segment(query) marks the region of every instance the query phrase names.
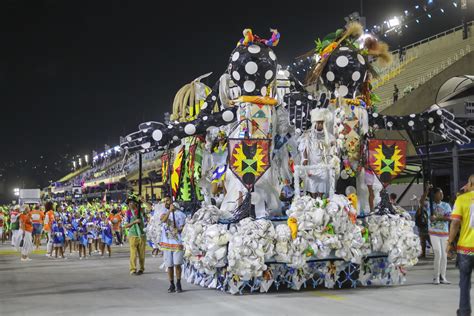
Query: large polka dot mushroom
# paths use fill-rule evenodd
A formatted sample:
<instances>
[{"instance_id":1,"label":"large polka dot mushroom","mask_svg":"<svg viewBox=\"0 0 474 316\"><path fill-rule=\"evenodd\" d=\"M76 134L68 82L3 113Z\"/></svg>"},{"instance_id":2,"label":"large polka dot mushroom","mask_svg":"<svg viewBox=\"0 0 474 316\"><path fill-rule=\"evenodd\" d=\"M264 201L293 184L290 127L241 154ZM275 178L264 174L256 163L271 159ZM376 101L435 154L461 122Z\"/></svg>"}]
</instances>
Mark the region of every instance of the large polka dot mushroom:
<instances>
[{"instance_id":1,"label":"large polka dot mushroom","mask_svg":"<svg viewBox=\"0 0 474 316\"><path fill-rule=\"evenodd\" d=\"M362 55L350 48L345 46L342 46L335 50L330 56L321 76L325 86L337 96L345 98L355 98L360 92L359 90L366 76L367 70L367 66L365 60Z\"/></svg>"},{"instance_id":2,"label":"large polka dot mushroom","mask_svg":"<svg viewBox=\"0 0 474 316\"><path fill-rule=\"evenodd\" d=\"M265 96L269 90L268 86L274 81L277 71L277 59L275 54L272 49L259 43L254 43L248 46L242 45L235 48L231 55L229 62L228 72L235 84L240 88L242 95L253 96Z\"/></svg>"}]
</instances>

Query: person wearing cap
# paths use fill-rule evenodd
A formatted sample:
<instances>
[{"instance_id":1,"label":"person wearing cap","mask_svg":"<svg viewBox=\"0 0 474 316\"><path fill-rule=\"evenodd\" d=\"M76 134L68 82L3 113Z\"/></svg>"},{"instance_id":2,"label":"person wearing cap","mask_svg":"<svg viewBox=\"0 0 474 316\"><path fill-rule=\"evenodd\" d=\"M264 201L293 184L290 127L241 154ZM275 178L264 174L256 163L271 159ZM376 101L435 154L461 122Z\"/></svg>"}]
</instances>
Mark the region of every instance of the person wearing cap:
<instances>
[{"instance_id":1,"label":"person wearing cap","mask_svg":"<svg viewBox=\"0 0 474 316\"><path fill-rule=\"evenodd\" d=\"M140 201L135 195L131 194L127 201L129 208L126 213L126 223L125 228L129 229L130 264L130 275L140 275L144 273L145 267L145 260L146 238L144 228L145 220L144 215L139 205ZM137 258L139 263L139 268L137 271Z\"/></svg>"},{"instance_id":2,"label":"person wearing cap","mask_svg":"<svg viewBox=\"0 0 474 316\"><path fill-rule=\"evenodd\" d=\"M311 197L315 198L322 195L328 195L330 191L330 172L333 161L333 156L331 151L331 147L335 142L334 137L329 132L327 126L332 117L331 112L327 109L320 109L318 108L311 111L311 117L312 127L301 136L299 141L298 148L302 155L302 164L305 166L316 166L318 167L307 171L307 175L304 181L304 189Z\"/></svg>"},{"instance_id":3,"label":"person wearing cap","mask_svg":"<svg viewBox=\"0 0 474 316\"><path fill-rule=\"evenodd\" d=\"M184 251L182 238L181 234L185 224L186 217L177 203L171 203L170 197L166 197L164 200L164 207L161 212L160 219L162 223L162 232L160 246L164 254L164 258L165 264L168 270L168 275L170 283L170 286L168 290L169 293L175 292L179 293L182 292L181 277ZM175 286L174 279L175 274L176 276L176 284Z\"/></svg>"}]
</instances>

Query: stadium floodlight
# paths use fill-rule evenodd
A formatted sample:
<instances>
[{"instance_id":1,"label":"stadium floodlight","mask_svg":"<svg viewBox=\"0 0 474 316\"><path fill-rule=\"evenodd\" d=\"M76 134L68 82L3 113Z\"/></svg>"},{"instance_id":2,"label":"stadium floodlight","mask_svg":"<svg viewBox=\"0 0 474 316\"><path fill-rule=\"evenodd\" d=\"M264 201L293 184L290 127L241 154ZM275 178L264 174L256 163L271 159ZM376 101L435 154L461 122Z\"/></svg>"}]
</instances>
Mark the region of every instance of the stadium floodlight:
<instances>
[{"instance_id":1,"label":"stadium floodlight","mask_svg":"<svg viewBox=\"0 0 474 316\"><path fill-rule=\"evenodd\" d=\"M394 28L399 26L400 24L400 19L396 16L388 20L388 25L390 28Z\"/></svg>"},{"instance_id":2,"label":"stadium floodlight","mask_svg":"<svg viewBox=\"0 0 474 316\"><path fill-rule=\"evenodd\" d=\"M357 40L358 45L359 43L359 47L363 48L365 43L365 40L368 38L373 37L373 35L369 33L366 33L362 34Z\"/></svg>"},{"instance_id":3,"label":"stadium floodlight","mask_svg":"<svg viewBox=\"0 0 474 316\"><path fill-rule=\"evenodd\" d=\"M14 188L13 191L15 196L19 196L20 194L20 189L18 188Z\"/></svg>"},{"instance_id":4,"label":"stadium floodlight","mask_svg":"<svg viewBox=\"0 0 474 316\"><path fill-rule=\"evenodd\" d=\"M71 162L73 163L73 167L75 170L76 166L76 161Z\"/></svg>"},{"instance_id":5,"label":"stadium floodlight","mask_svg":"<svg viewBox=\"0 0 474 316\"><path fill-rule=\"evenodd\" d=\"M79 166L82 166L82 159L83 158L79 157L78 162Z\"/></svg>"},{"instance_id":6,"label":"stadium floodlight","mask_svg":"<svg viewBox=\"0 0 474 316\"><path fill-rule=\"evenodd\" d=\"M83 157L85 158L85 163L88 164L89 162L89 157L87 154Z\"/></svg>"}]
</instances>

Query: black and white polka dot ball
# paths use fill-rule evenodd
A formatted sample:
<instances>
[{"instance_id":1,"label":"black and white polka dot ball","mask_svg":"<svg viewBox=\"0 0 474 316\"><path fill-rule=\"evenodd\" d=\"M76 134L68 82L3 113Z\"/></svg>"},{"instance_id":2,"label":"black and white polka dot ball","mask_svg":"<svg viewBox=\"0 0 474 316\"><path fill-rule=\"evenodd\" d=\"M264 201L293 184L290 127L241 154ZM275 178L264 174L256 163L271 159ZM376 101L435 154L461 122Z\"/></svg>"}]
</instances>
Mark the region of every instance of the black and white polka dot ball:
<instances>
[{"instance_id":1,"label":"black and white polka dot ball","mask_svg":"<svg viewBox=\"0 0 474 316\"><path fill-rule=\"evenodd\" d=\"M355 51L347 47L342 46L335 50L331 55L324 69L321 77L327 89L334 93L338 96L346 98L354 98L360 92L359 90L367 75L367 68L366 61L362 55Z\"/></svg>"},{"instance_id":2,"label":"black and white polka dot ball","mask_svg":"<svg viewBox=\"0 0 474 316\"><path fill-rule=\"evenodd\" d=\"M258 44L253 44L248 46L241 45L234 49L231 55L229 63L228 72L232 79L241 90L241 95L258 96L266 96L268 92L269 86L276 78L277 66L277 59L273 50L266 46Z\"/></svg>"}]
</instances>

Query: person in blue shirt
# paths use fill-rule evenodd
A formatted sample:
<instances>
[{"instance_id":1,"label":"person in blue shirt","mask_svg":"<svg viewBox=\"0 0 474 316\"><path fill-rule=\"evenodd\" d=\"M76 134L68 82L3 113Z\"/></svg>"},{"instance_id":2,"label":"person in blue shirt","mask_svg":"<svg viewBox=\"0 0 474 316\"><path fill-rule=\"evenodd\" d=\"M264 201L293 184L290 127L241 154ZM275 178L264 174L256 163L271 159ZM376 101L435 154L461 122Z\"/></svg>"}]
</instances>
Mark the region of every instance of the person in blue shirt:
<instances>
[{"instance_id":1,"label":"person in blue shirt","mask_svg":"<svg viewBox=\"0 0 474 316\"><path fill-rule=\"evenodd\" d=\"M176 203L171 204L171 199L168 197L164 199L165 206L161 212L160 219L162 223L162 232L160 246L164 254L164 260L168 270L168 274L170 285L168 292L171 293L176 291L178 293L182 292L181 281L181 276L183 260L184 249L181 234L185 224L186 216L181 210L179 205ZM176 287L173 279L176 271Z\"/></svg>"},{"instance_id":2,"label":"person in blue shirt","mask_svg":"<svg viewBox=\"0 0 474 316\"><path fill-rule=\"evenodd\" d=\"M58 252L60 252L60 258L64 258L64 251L65 235L65 231L64 229L62 220L58 216L54 225L53 223L53 244L55 252L55 257L57 260L58 256Z\"/></svg>"},{"instance_id":3,"label":"person in blue shirt","mask_svg":"<svg viewBox=\"0 0 474 316\"><path fill-rule=\"evenodd\" d=\"M111 224L111 223L108 219L105 212L103 212L101 216L101 220L99 225L100 229L99 240L100 238L100 246L101 256L104 257L105 247L107 247L108 255L110 258L111 256L111 246L113 239Z\"/></svg>"}]
</instances>

